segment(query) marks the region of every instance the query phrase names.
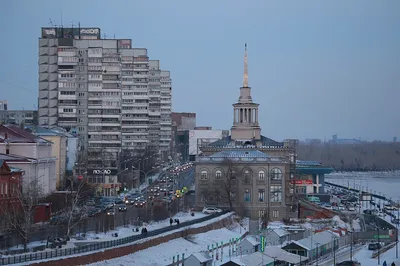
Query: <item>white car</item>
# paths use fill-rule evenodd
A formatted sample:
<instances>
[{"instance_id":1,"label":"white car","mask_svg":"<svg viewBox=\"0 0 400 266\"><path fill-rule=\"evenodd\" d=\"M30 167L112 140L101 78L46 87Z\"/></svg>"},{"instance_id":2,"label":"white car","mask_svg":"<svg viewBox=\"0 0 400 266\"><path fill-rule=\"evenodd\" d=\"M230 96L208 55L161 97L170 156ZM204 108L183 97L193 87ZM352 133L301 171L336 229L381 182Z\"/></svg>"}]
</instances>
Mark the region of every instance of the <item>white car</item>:
<instances>
[{"instance_id":1,"label":"white car","mask_svg":"<svg viewBox=\"0 0 400 266\"><path fill-rule=\"evenodd\" d=\"M215 207L205 207L202 212L205 214L209 214L220 213L222 212L222 210Z\"/></svg>"}]
</instances>

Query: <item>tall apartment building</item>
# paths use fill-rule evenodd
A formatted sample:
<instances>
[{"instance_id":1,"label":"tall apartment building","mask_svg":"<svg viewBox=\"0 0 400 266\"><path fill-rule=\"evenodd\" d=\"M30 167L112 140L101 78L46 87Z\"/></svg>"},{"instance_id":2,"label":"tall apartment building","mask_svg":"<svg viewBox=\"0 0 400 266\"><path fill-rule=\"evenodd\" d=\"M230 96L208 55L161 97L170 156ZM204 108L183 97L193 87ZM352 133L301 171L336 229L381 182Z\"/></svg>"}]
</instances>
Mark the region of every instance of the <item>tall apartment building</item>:
<instances>
[{"instance_id":1,"label":"tall apartment building","mask_svg":"<svg viewBox=\"0 0 400 266\"><path fill-rule=\"evenodd\" d=\"M161 156L162 160L169 160L168 156L170 156L172 151L171 143L172 135L172 104L171 100L172 96L172 89L171 84L170 71L162 70L160 74L161 87L160 92L160 111L161 115L160 120L160 146Z\"/></svg>"},{"instance_id":2,"label":"tall apartment building","mask_svg":"<svg viewBox=\"0 0 400 266\"><path fill-rule=\"evenodd\" d=\"M155 106L153 100L160 98L161 84L161 73L158 83L150 82L151 71L160 72L159 65L153 68L146 49L132 48L131 40L125 39L101 39L100 28L42 28L42 35L39 41L39 125L51 127L59 126L78 133L81 145L81 149L88 153L84 161L84 168L89 182L98 184L100 194L111 195L115 194L120 185L117 179L120 167L119 154L123 149L128 149L138 154L151 146L156 150L161 150L160 133L153 142L152 128L161 128L160 121L160 110L154 111Z\"/></svg>"},{"instance_id":3,"label":"tall apartment building","mask_svg":"<svg viewBox=\"0 0 400 266\"><path fill-rule=\"evenodd\" d=\"M0 100L0 110L7 110L8 108L8 101L6 100Z\"/></svg>"}]
</instances>

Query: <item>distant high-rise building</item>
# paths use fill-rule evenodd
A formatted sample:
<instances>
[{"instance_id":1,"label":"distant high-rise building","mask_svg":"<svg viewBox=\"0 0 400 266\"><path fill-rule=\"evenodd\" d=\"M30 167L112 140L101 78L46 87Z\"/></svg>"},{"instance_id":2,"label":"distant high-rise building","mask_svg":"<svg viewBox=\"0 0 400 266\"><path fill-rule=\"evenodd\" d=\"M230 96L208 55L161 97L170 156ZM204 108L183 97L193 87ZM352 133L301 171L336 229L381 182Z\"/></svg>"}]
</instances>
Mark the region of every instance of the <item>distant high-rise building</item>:
<instances>
[{"instance_id":1,"label":"distant high-rise building","mask_svg":"<svg viewBox=\"0 0 400 266\"><path fill-rule=\"evenodd\" d=\"M85 151L87 162L85 168L88 181L99 185L99 191L105 195L114 195L120 186L117 178L120 167L119 158L120 150L129 150L133 153L140 154L147 149L159 151L165 149L163 144L165 140L160 134L160 130L170 131L171 123L161 126L161 119L163 124L171 120L171 112L165 111L161 117L160 102L162 88L160 64L152 64L153 60L149 60L146 48L132 48L131 39L101 39L101 28L82 28L42 28L42 34L39 40L39 125L48 127L59 126L78 134L80 139L81 150ZM166 97L171 98L171 82L166 87L169 93ZM168 109L171 110L171 102Z\"/></svg>"},{"instance_id":2,"label":"distant high-rise building","mask_svg":"<svg viewBox=\"0 0 400 266\"><path fill-rule=\"evenodd\" d=\"M3 110L7 110L8 108L8 101L6 100L0 100L0 111Z\"/></svg>"},{"instance_id":3,"label":"distant high-rise building","mask_svg":"<svg viewBox=\"0 0 400 266\"><path fill-rule=\"evenodd\" d=\"M194 129L196 126L196 113L182 112L181 113L177 112L173 112L172 115L172 124L177 127L177 131L194 130Z\"/></svg>"},{"instance_id":4,"label":"distant high-rise building","mask_svg":"<svg viewBox=\"0 0 400 266\"><path fill-rule=\"evenodd\" d=\"M38 111L36 110L0 110L0 123L6 124L23 125L37 125L38 123Z\"/></svg>"}]
</instances>

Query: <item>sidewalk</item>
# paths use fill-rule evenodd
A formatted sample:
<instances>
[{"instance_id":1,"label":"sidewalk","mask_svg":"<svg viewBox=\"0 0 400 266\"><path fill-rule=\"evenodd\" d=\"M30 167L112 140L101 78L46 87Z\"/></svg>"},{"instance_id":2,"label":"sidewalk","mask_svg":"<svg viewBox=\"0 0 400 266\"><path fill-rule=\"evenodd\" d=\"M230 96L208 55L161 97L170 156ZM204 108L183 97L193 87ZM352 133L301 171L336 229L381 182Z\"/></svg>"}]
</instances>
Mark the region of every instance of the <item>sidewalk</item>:
<instances>
[{"instance_id":1,"label":"sidewalk","mask_svg":"<svg viewBox=\"0 0 400 266\"><path fill-rule=\"evenodd\" d=\"M340 250L336 251L335 258L335 262L336 264L346 260L350 260L350 246L345 246L347 247L344 247ZM334 260L333 253L330 253L329 255L321 260L318 261L318 265L323 266L329 266L333 265ZM352 255L354 259L355 254L356 254L362 249L364 245L356 245L358 246L353 246ZM311 264L313 265L317 265L315 261Z\"/></svg>"}]
</instances>

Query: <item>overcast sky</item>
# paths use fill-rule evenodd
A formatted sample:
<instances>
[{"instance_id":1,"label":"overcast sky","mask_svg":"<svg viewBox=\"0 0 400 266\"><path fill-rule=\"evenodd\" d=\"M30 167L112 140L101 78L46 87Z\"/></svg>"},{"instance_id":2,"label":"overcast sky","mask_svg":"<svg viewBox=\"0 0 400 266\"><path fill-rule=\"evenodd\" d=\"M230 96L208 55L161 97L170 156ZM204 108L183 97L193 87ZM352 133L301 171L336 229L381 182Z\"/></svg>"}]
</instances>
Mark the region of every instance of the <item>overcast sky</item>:
<instances>
[{"instance_id":1,"label":"overcast sky","mask_svg":"<svg viewBox=\"0 0 400 266\"><path fill-rule=\"evenodd\" d=\"M9 100L10 109L36 109L38 92L38 39L41 33L40 28L50 26L49 20L68 27L79 22L82 27L98 27L109 37L132 38L134 47L147 47L150 59L159 59L162 68L171 71L173 90L173 110L181 112L197 112L197 125L209 125L216 129L230 129L233 118L232 103L237 101L242 80L244 42L248 43L249 57L249 83L252 88L253 99L260 104L259 119L263 135L279 140L287 138L329 138L336 133L343 138L381 139L390 140L394 136L400 137L400 0L377 1L373 0L292 1L244 0L214 0L192 1L185 0L107 1L67 0L27 1L9 0L0 3L1 46L0 54L2 61L0 68L0 98Z\"/></svg>"}]
</instances>

